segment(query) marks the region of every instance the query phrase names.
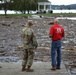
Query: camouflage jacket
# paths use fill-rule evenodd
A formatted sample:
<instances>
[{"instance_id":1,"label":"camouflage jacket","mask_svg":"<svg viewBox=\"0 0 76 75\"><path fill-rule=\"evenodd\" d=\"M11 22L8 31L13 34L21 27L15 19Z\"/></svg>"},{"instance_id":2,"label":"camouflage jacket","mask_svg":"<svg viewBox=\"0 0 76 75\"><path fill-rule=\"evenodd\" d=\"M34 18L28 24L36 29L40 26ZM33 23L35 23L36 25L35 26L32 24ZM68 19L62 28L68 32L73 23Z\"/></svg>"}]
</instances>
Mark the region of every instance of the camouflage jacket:
<instances>
[{"instance_id":1,"label":"camouflage jacket","mask_svg":"<svg viewBox=\"0 0 76 75\"><path fill-rule=\"evenodd\" d=\"M33 29L31 28L26 27L22 29L21 34L23 45L24 50L25 49L34 48L36 45L37 47L37 41L35 36L33 32Z\"/></svg>"}]
</instances>

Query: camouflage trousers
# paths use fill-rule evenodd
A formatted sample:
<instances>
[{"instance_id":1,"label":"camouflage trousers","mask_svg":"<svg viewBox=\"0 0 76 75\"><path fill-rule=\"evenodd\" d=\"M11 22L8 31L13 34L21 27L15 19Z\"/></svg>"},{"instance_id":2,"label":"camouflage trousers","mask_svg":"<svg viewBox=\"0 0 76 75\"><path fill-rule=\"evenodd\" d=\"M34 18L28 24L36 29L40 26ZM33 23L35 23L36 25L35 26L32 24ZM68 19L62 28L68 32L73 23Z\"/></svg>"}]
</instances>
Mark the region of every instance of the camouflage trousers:
<instances>
[{"instance_id":1,"label":"camouflage trousers","mask_svg":"<svg viewBox=\"0 0 76 75\"><path fill-rule=\"evenodd\" d=\"M23 57L22 66L26 66L24 67L28 66L32 66L33 62L34 54L34 50L32 49L25 49L23 52Z\"/></svg>"}]
</instances>

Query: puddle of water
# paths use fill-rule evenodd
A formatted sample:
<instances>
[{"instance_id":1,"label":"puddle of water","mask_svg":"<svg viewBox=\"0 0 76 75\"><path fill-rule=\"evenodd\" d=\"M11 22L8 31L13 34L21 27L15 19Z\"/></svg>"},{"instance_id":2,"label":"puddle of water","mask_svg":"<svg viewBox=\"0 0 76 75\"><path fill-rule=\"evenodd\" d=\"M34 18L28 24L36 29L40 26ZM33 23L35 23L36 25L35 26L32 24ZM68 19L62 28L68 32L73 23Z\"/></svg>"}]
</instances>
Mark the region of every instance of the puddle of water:
<instances>
[{"instance_id":1,"label":"puddle of water","mask_svg":"<svg viewBox=\"0 0 76 75\"><path fill-rule=\"evenodd\" d=\"M20 60L19 57L9 56L1 56L0 58L0 62L18 62Z\"/></svg>"},{"instance_id":2,"label":"puddle of water","mask_svg":"<svg viewBox=\"0 0 76 75\"><path fill-rule=\"evenodd\" d=\"M76 74L76 68L72 68L71 71L72 74Z\"/></svg>"},{"instance_id":3,"label":"puddle of water","mask_svg":"<svg viewBox=\"0 0 76 75\"><path fill-rule=\"evenodd\" d=\"M67 19L72 20L76 20L76 17L57 17L57 19Z\"/></svg>"}]
</instances>

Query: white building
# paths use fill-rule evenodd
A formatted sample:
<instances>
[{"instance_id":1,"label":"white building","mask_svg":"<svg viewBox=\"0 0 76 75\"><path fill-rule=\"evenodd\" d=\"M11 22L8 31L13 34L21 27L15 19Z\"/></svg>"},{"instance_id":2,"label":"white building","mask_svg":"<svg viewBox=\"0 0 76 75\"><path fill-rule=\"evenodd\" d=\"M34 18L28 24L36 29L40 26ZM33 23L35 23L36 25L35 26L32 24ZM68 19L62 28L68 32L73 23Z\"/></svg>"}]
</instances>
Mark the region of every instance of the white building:
<instances>
[{"instance_id":1,"label":"white building","mask_svg":"<svg viewBox=\"0 0 76 75\"><path fill-rule=\"evenodd\" d=\"M51 11L52 10L51 6L51 2L47 0L46 1L44 0L39 0L38 5L38 11L48 11L46 10Z\"/></svg>"}]
</instances>

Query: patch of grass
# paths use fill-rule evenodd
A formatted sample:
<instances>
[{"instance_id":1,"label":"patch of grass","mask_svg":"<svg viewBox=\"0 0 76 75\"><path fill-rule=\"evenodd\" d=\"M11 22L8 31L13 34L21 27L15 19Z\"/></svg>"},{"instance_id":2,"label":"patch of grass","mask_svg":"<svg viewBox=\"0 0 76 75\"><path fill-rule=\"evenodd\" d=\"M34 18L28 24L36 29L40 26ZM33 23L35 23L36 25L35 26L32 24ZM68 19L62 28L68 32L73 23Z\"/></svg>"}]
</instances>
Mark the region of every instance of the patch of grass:
<instances>
[{"instance_id":1,"label":"patch of grass","mask_svg":"<svg viewBox=\"0 0 76 75\"><path fill-rule=\"evenodd\" d=\"M30 14L11 14L3 15L5 14L0 14L0 16L11 16L9 17L16 16L22 16L27 17L32 15Z\"/></svg>"},{"instance_id":2,"label":"patch of grass","mask_svg":"<svg viewBox=\"0 0 76 75\"><path fill-rule=\"evenodd\" d=\"M53 17L61 17L59 16L68 17L76 17L76 13L51 13L53 14L49 13L45 13L47 14L41 13L43 14L35 14L38 15L46 16ZM27 17L33 15L31 14L7 14L6 16L20 16ZM5 16L4 14L0 14L0 16Z\"/></svg>"},{"instance_id":3,"label":"patch of grass","mask_svg":"<svg viewBox=\"0 0 76 75\"><path fill-rule=\"evenodd\" d=\"M68 17L76 17L76 13L52 13L54 14L48 13L50 14L38 14L40 15L53 17L61 17L59 16Z\"/></svg>"}]
</instances>

